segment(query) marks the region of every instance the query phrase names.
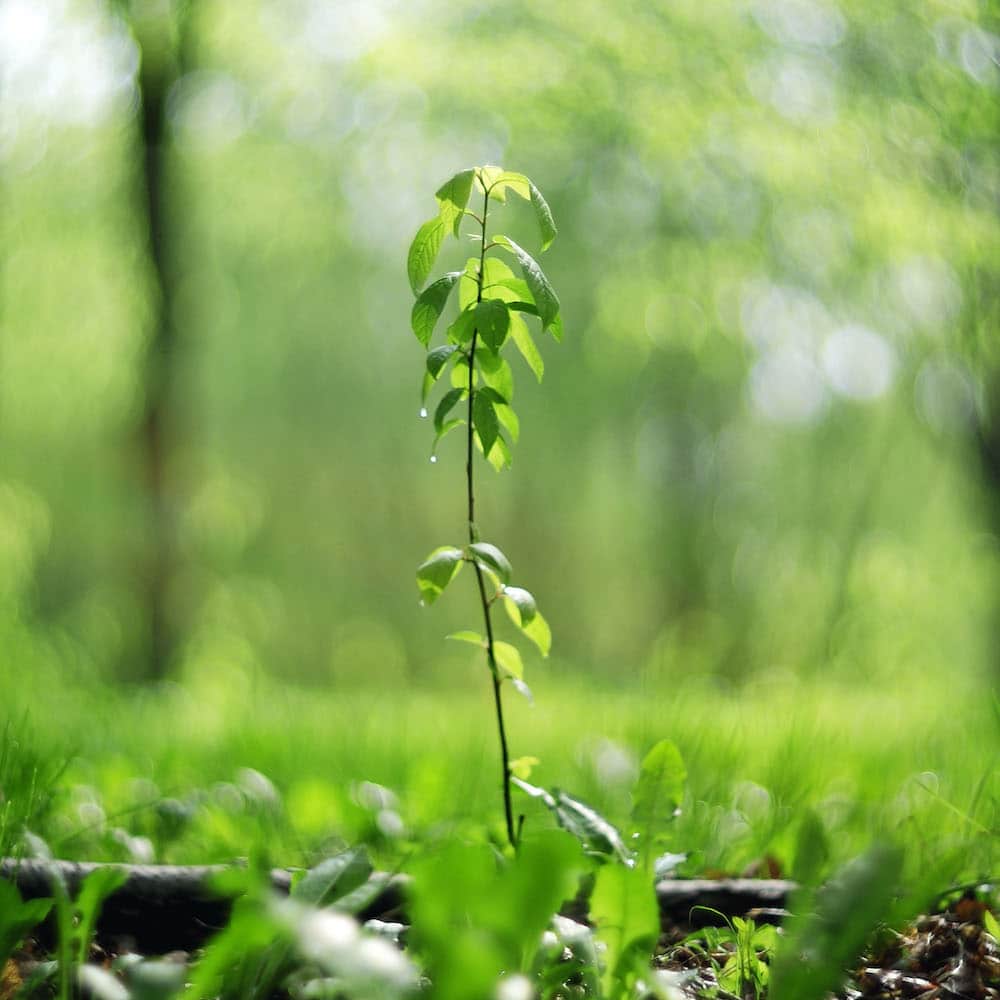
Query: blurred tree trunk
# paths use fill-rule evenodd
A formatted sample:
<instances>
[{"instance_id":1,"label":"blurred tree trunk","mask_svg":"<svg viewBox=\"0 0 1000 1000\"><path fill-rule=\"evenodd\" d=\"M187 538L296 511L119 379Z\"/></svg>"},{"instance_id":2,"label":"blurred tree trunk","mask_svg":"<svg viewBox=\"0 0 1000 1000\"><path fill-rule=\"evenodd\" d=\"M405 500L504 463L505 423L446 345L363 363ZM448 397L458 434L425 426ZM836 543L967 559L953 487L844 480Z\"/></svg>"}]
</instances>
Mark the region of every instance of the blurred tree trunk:
<instances>
[{"instance_id":1,"label":"blurred tree trunk","mask_svg":"<svg viewBox=\"0 0 1000 1000\"><path fill-rule=\"evenodd\" d=\"M981 270L975 277L972 284L976 300L973 312L975 327L973 331L979 342L981 353L977 367L982 379L982 395L976 411L975 438L985 497L987 530L992 534L995 544L1000 545L1000 351L994 341L1000 330L1000 279ZM994 595L994 620L990 644L994 682L1000 687L1000 592Z\"/></svg>"},{"instance_id":2,"label":"blurred tree trunk","mask_svg":"<svg viewBox=\"0 0 1000 1000\"><path fill-rule=\"evenodd\" d=\"M987 513L987 528L994 540L994 544L1000 543L1000 394L1000 378L994 377L985 390L987 396L984 407L985 412L978 422L976 431L982 476L986 490ZM1000 593L994 595L994 609L989 645L994 684L1000 690Z\"/></svg>"},{"instance_id":3,"label":"blurred tree trunk","mask_svg":"<svg viewBox=\"0 0 1000 1000\"><path fill-rule=\"evenodd\" d=\"M143 374L144 405L138 428L138 444L147 512L147 550L140 569L139 591L144 601L148 639L145 676L153 681L164 678L177 642L167 600L175 559L174 519L168 474L171 436L176 429L171 401L177 344L173 315L174 285L170 199L165 181L168 156L167 125L167 100L171 88L186 70L188 34L189 4L180 3L167 8L135 0L130 4L133 31L140 48L139 94L142 183L141 209L145 213L152 278L152 317Z\"/></svg>"}]
</instances>

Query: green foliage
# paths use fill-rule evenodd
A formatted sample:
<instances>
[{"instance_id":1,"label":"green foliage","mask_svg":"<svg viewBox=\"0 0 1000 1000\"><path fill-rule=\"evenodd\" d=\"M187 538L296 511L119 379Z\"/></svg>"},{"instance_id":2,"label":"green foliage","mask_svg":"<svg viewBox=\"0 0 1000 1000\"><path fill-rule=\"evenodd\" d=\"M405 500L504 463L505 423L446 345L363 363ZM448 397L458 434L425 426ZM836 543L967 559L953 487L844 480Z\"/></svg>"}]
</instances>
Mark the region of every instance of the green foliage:
<instances>
[{"instance_id":1,"label":"green foliage","mask_svg":"<svg viewBox=\"0 0 1000 1000\"><path fill-rule=\"evenodd\" d=\"M617 1000L631 996L638 979L648 973L650 958L660 929L659 910L648 873L640 868L619 864L606 864L598 870L594 889L590 899L590 917L600 938L606 944L604 982L605 996Z\"/></svg>"},{"instance_id":2,"label":"green foliage","mask_svg":"<svg viewBox=\"0 0 1000 1000\"><path fill-rule=\"evenodd\" d=\"M48 755L38 746L29 726L30 717L26 714L19 723L9 715L0 735L0 856L16 856L20 852L22 836L25 830L44 820L51 806L56 784L65 766L56 755Z\"/></svg>"},{"instance_id":3,"label":"green foliage","mask_svg":"<svg viewBox=\"0 0 1000 1000\"><path fill-rule=\"evenodd\" d=\"M2 969L10 954L20 943L26 934L43 921L53 904L53 899L36 899L23 902L16 888L0 878L0 969Z\"/></svg>"},{"instance_id":4,"label":"green foliage","mask_svg":"<svg viewBox=\"0 0 1000 1000\"><path fill-rule=\"evenodd\" d=\"M96 869L87 876L81 884L75 900L71 900L69 892L61 876L54 871L51 878L55 908L57 932L58 986L60 1000L68 1000L76 994L74 986L78 973L87 961L98 919L105 900L126 882L127 874L123 869L109 866Z\"/></svg>"},{"instance_id":5,"label":"green foliage","mask_svg":"<svg viewBox=\"0 0 1000 1000\"><path fill-rule=\"evenodd\" d=\"M794 917L774 961L771 972L771 997L775 1000L819 1000L838 985L847 967L859 954L878 923L890 916L892 900L899 887L903 858L902 852L896 846L876 845L864 854L845 865L830 882L819 889L807 885L791 903Z\"/></svg>"},{"instance_id":6,"label":"green foliage","mask_svg":"<svg viewBox=\"0 0 1000 1000\"><path fill-rule=\"evenodd\" d=\"M551 632L530 591L510 585L512 572L509 560L497 546L481 541L475 519L473 452L474 444L498 472L511 464L510 443L520 439L520 420L511 405L514 388L512 370L502 352L511 339L540 382L545 366L521 314L539 317L542 330L554 328L559 316L559 300L535 259L505 235L488 235L491 201L503 203L509 190L531 203L545 250L557 235L551 210L534 184L524 175L488 166L460 171L438 190L439 213L420 227L410 247L406 269L416 298L411 315L412 330L427 353L422 388L423 401L451 362L451 385L434 409L434 460L439 439L464 421L449 416L460 403L466 402L467 446L466 479L469 543L465 551L452 547L437 548L417 570L417 581L424 604L434 603L466 561L474 566L485 626L485 639L467 629L449 637L483 646L495 691L495 704L503 774L504 807L508 842L516 848L517 840L510 801L510 769L500 686L508 679L528 698L522 655L513 644L495 639L490 607L499 596L513 624L547 656L551 645ZM462 272L451 272L421 290L431 271L448 228L458 239L463 219L470 214L479 224L478 257L469 258ZM459 285L458 313L446 329L446 344L430 347L434 330L456 281ZM525 278L518 280L504 262L488 254L495 248L504 249L516 258ZM468 211L467 207L474 184L483 195L481 216Z\"/></svg>"},{"instance_id":7,"label":"green foliage","mask_svg":"<svg viewBox=\"0 0 1000 1000\"><path fill-rule=\"evenodd\" d=\"M721 963L711 956L719 986L734 995L759 1000L768 989L770 978L770 962L779 943L776 927L768 924L758 926L753 919L737 917L730 918L709 908L695 907L714 914L722 919L724 927L707 926L692 933L682 940L684 945L693 946L702 943L713 953L717 953L721 946L728 946L729 955Z\"/></svg>"},{"instance_id":8,"label":"green foliage","mask_svg":"<svg viewBox=\"0 0 1000 1000\"><path fill-rule=\"evenodd\" d=\"M374 870L365 852L360 849L353 849L326 859L306 873L294 886L291 894L293 898L317 906L324 906L342 899L366 883Z\"/></svg>"},{"instance_id":9,"label":"green foliage","mask_svg":"<svg viewBox=\"0 0 1000 1000\"><path fill-rule=\"evenodd\" d=\"M573 895L582 866L578 848L562 831L546 831L522 839L516 856L502 860L486 845L449 844L416 860L413 866L413 946L433 983L435 1000L466 1000L470 997L491 996L500 973L531 972L542 934L561 904Z\"/></svg>"},{"instance_id":10,"label":"green foliage","mask_svg":"<svg viewBox=\"0 0 1000 1000\"><path fill-rule=\"evenodd\" d=\"M633 797L633 818L636 823L652 832L674 818L680 806L686 783L686 769L679 750L670 740L664 739L655 744L643 759L638 780Z\"/></svg>"}]
</instances>

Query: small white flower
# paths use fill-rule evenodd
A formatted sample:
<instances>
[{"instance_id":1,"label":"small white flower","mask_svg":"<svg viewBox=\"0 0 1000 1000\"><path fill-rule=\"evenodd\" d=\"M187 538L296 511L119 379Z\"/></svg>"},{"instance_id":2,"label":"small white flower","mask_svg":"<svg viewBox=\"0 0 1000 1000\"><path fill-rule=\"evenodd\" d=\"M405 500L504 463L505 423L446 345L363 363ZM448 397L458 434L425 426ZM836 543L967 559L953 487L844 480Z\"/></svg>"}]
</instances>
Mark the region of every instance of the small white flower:
<instances>
[{"instance_id":1,"label":"small white flower","mask_svg":"<svg viewBox=\"0 0 1000 1000\"><path fill-rule=\"evenodd\" d=\"M305 914L298 926L300 947L304 956L331 971L338 971L356 947L360 937L360 928L356 921L348 915L329 910L315 910Z\"/></svg>"},{"instance_id":2,"label":"small white flower","mask_svg":"<svg viewBox=\"0 0 1000 1000\"><path fill-rule=\"evenodd\" d=\"M519 974L503 977L498 983L496 993L496 1000L534 1000L535 992L533 984L526 976Z\"/></svg>"},{"instance_id":3,"label":"small white flower","mask_svg":"<svg viewBox=\"0 0 1000 1000\"><path fill-rule=\"evenodd\" d=\"M372 977L386 984L401 988L415 984L417 977L415 968L410 961L401 951L388 941L382 938L365 936L357 949L357 959L363 975Z\"/></svg>"}]
</instances>

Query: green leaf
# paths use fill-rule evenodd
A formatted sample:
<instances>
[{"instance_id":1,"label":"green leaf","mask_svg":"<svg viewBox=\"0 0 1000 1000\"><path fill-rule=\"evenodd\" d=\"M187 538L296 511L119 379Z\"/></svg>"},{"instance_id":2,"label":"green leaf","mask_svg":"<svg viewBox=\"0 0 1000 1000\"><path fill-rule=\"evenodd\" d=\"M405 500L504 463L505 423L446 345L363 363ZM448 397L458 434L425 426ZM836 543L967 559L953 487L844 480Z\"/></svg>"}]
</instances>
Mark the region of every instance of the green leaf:
<instances>
[{"instance_id":1,"label":"green leaf","mask_svg":"<svg viewBox=\"0 0 1000 1000\"><path fill-rule=\"evenodd\" d=\"M501 641L494 641L494 657L497 664L507 676L523 681L524 669L523 663L520 653L516 647L509 643Z\"/></svg>"},{"instance_id":2,"label":"green leaf","mask_svg":"<svg viewBox=\"0 0 1000 1000\"><path fill-rule=\"evenodd\" d=\"M794 899L791 907L796 916L787 924L787 932L771 965L771 996L776 1000L795 1000L806 997L818 997L837 987L845 969L855 960L875 926L890 915L893 898L902 870L903 853L893 846L877 845L863 855L849 862L810 900L809 887L800 890L798 903Z\"/></svg>"},{"instance_id":3,"label":"green leaf","mask_svg":"<svg viewBox=\"0 0 1000 1000\"><path fill-rule=\"evenodd\" d=\"M478 277L480 260L478 256L468 258L459 283L459 307L461 311L474 306L478 299L478 292L479 288ZM488 258L487 263L492 259Z\"/></svg>"},{"instance_id":4,"label":"green leaf","mask_svg":"<svg viewBox=\"0 0 1000 1000\"><path fill-rule=\"evenodd\" d=\"M440 218L444 225L453 227L454 236L458 237L460 227L470 196L475 172L474 168L468 168L457 173L436 192L436 196L440 204Z\"/></svg>"},{"instance_id":5,"label":"green leaf","mask_svg":"<svg viewBox=\"0 0 1000 1000\"><path fill-rule=\"evenodd\" d=\"M75 904L79 919L76 931L76 963L83 964L88 958L91 941L101 910L106 899L126 882L128 875L123 868L112 866L97 868L83 880Z\"/></svg>"},{"instance_id":6,"label":"green leaf","mask_svg":"<svg viewBox=\"0 0 1000 1000\"><path fill-rule=\"evenodd\" d=\"M990 910L986 909L983 914L983 921L985 930L993 937L995 941L1000 942L1000 923Z\"/></svg>"},{"instance_id":7,"label":"green leaf","mask_svg":"<svg viewBox=\"0 0 1000 1000\"><path fill-rule=\"evenodd\" d=\"M523 622L517 605L512 601L504 601L505 607L511 620L536 646L543 657L548 657L551 646L551 630L546 620L538 610L529 622Z\"/></svg>"},{"instance_id":8,"label":"green leaf","mask_svg":"<svg viewBox=\"0 0 1000 1000\"><path fill-rule=\"evenodd\" d=\"M481 190L486 192L490 190L498 178L502 176L505 172L503 168L496 166L483 166L478 168L476 175L476 180ZM495 196L491 195L496 200L502 203L506 199L502 187Z\"/></svg>"},{"instance_id":9,"label":"green leaf","mask_svg":"<svg viewBox=\"0 0 1000 1000\"><path fill-rule=\"evenodd\" d=\"M347 850L340 854L327 858L309 870L301 880L296 883L291 892L292 897L318 907L330 905L356 889L367 881L373 870L372 866L364 850L358 848Z\"/></svg>"},{"instance_id":10,"label":"green leaf","mask_svg":"<svg viewBox=\"0 0 1000 1000\"><path fill-rule=\"evenodd\" d=\"M538 308L532 303L525 301L513 301L508 303L508 308L514 312L523 313L538 317Z\"/></svg>"},{"instance_id":11,"label":"green leaf","mask_svg":"<svg viewBox=\"0 0 1000 1000\"><path fill-rule=\"evenodd\" d=\"M456 355L453 369L451 373L450 380L452 386L458 388L468 389L469 383L469 367L467 359L460 355ZM479 381L477 373L473 367L472 380L473 388L477 385Z\"/></svg>"},{"instance_id":12,"label":"green leaf","mask_svg":"<svg viewBox=\"0 0 1000 1000\"><path fill-rule=\"evenodd\" d=\"M483 636L474 631L468 630L463 630L447 635L445 639L464 642L482 647L486 645L486 641Z\"/></svg>"},{"instance_id":13,"label":"green leaf","mask_svg":"<svg viewBox=\"0 0 1000 1000\"><path fill-rule=\"evenodd\" d=\"M593 853L612 856L625 863L631 863L632 855L617 828L594 809L580 800L559 789L554 789L557 804L556 815L561 825L579 839L586 849Z\"/></svg>"},{"instance_id":14,"label":"green leaf","mask_svg":"<svg viewBox=\"0 0 1000 1000\"><path fill-rule=\"evenodd\" d=\"M457 345L451 344L436 347L428 352L426 359L426 368L431 377L436 380L440 375L442 369L450 357L459 349Z\"/></svg>"},{"instance_id":15,"label":"green leaf","mask_svg":"<svg viewBox=\"0 0 1000 1000\"><path fill-rule=\"evenodd\" d=\"M517 301L531 307L535 306L533 295L526 281L522 278L516 278L511 270L504 265L507 271L507 275L498 278L496 284L502 287L510 297L504 300L512 303ZM533 315L538 315L536 307ZM499 260L496 258L488 258L492 260Z\"/></svg>"},{"instance_id":16,"label":"green leaf","mask_svg":"<svg viewBox=\"0 0 1000 1000\"><path fill-rule=\"evenodd\" d=\"M475 317L474 324L484 342L495 352L499 352L507 336L510 324L510 315L506 305L502 301L495 299L488 299L479 303L474 309Z\"/></svg>"},{"instance_id":17,"label":"green leaf","mask_svg":"<svg viewBox=\"0 0 1000 1000\"><path fill-rule=\"evenodd\" d=\"M527 325L520 316L515 313L511 313L510 320L510 336L522 356L534 374L537 380L541 383L544 373L544 361L528 329Z\"/></svg>"},{"instance_id":18,"label":"green leaf","mask_svg":"<svg viewBox=\"0 0 1000 1000\"><path fill-rule=\"evenodd\" d=\"M508 302L517 300L518 296L515 291L508 287L509 281L520 282L524 287L525 293L530 296L526 283L521 279L517 279L505 261L498 257L486 257L483 263L483 280L482 299L497 299ZM463 309L475 304L479 298L479 285L478 278L480 261L478 257L470 257L467 262L459 284L459 306Z\"/></svg>"},{"instance_id":19,"label":"green leaf","mask_svg":"<svg viewBox=\"0 0 1000 1000\"><path fill-rule=\"evenodd\" d=\"M605 994L609 996L625 997L633 995L635 979L647 971L660 928L659 913L655 892L646 872L641 869L608 863L599 869L590 901L589 915L601 940L606 946L604 957Z\"/></svg>"},{"instance_id":20,"label":"green leaf","mask_svg":"<svg viewBox=\"0 0 1000 1000\"><path fill-rule=\"evenodd\" d=\"M434 417L434 427L437 432L441 432L449 413L465 394L466 390L459 388L453 388L446 393L442 398L436 409Z\"/></svg>"},{"instance_id":21,"label":"green leaf","mask_svg":"<svg viewBox=\"0 0 1000 1000\"><path fill-rule=\"evenodd\" d=\"M452 430L459 426L463 425L467 422L460 418L445 421L438 430L435 436L432 447L432 461L436 461L436 449L439 442Z\"/></svg>"},{"instance_id":22,"label":"green leaf","mask_svg":"<svg viewBox=\"0 0 1000 1000\"><path fill-rule=\"evenodd\" d=\"M38 899L22 902L17 889L10 883L0 878L0 969L12 952L29 932L44 920L53 904L53 900L49 898Z\"/></svg>"},{"instance_id":23,"label":"green leaf","mask_svg":"<svg viewBox=\"0 0 1000 1000\"><path fill-rule=\"evenodd\" d=\"M572 834L582 845L587 853L604 857L614 857L626 864L631 864L632 856L617 828L595 810L578 799L556 788L550 792L514 777L511 781L532 797L539 798L553 813L559 825ZM643 873L644 881L652 897L652 885Z\"/></svg>"},{"instance_id":24,"label":"green leaf","mask_svg":"<svg viewBox=\"0 0 1000 1000\"><path fill-rule=\"evenodd\" d=\"M643 759L633 797L633 818L646 835L646 843L650 842L655 832L674 818L682 799L686 781L686 769L679 750L671 740L665 739L655 744Z\"/></svg>"},{"instance_id":25,"label":"green leaf","mask_svg":"<svg viewBox=\"0 0 1000 1000\"><path fill-rule=\"evenodd\" d=\"M498 435L490 452L486 455L487 459L496 472L500 472L510 467L512 463L512 456L509 446L502 435Z\"/></svg>"},{"instance_id":26,"label":"green leaf","mask_svg":"<svg viewBox=\"0 0 1000 1000\"><path fill-rule=\"evenodd\" d=\"M478 542L472 544L468 547L477 563L494 573L504 585L509 581L512 570L509 560L499 548L491 543Z\"/></svg>"},{"instance_id":27,"label":"green leaf","mask_svg":"<svg viewBox=\"0 0 1000 1000\"><path fill-rule=\"evenodd\" d=\"M524 588L504 586L503 595L505 599L513 604L519 616L515 622L520 628L523 624L529 624L538 614L536 602L532 594Z\"/></svg>"},{"instance_id":28,"label":"green leaf","mask_svg":"<svg viewBox=\"0 0 1000 1000\"><path fill-rule=\"evenodd\" d=\"M491 256L485 258L484 267L483 289L482 294L483 298L498 299L508 302L516 300L518 296L507 284L511 281L515 282L519 281L527 287L521 279L517 279L511 269L503 259Z\"/></svg>"},{"instance_id":29,"label":"green leaf","mask_svg":"<svg viewBox=\"0 0 1000 1000\"><path fill-rule=\"evenodd\" d=\"M499 424L492 400L485 393L477 392L474 396L472 406L474 428L479 438L484 454L488 455L499 434Z\"/></svg>"},{"instance_id":30,"label":"green leaf","mask_svg":"<svg viewBox=\"0 0 1000 1000\"><path fill-rule=\"evenodd\" d=\"M823 821L813 809L807 807L801 819L796 840L796 848L794 858L794 876L800 885L808 886L818 884L823 869L830 857L830 848Z\"/></svg>"},{"instance_id":31,"label":"green leaf","mask_svg":"<svg viewBox=\"0 0 1000 1000\"><path fill-rule=\"evenodd\" d=\"M536 186L529 182L530 188L530 198L542 239L541 251L546 251L555 238L558 232L550 209L547 203Z\"/></svg>"},{"instance_id":32,"label":"green leaf","mask_svg":"<svg viewBox=\"0 0 1000 1000\"><path fill-rule=\"evenodd\" d=\"M516 444L519 439L520 428L519 419L513 409L504 402L495 403L495 411L500 424L509 434L512 442Z\"/></svg>"},{"instance_id":33,"label":"green leaf","mask_svg":"<svg viewBox=\"0 0 1000 1000\"><path fill-rule=\"evenodd\" d=\"M509 762L509 770L511 774L525 781L530 777L532 769L540 763L539 758L532 756L523 756Z\"/></svg>"},{"instance_id":34,"label":"green leaf","mask_svg":"<svg viewBox=\"0 0 1000 1000\"><path fill-rule=\"evenodd\" d=\"M450 272L428 286L418 297L411 310L411 328L422 345L426 347L431 339L435 325L442 312L453 287L461 276L461 272Z\"/></svg>"},{"instance_id":35,"label":"green leaf","mask_svg":"<svg viewBox=\"0 0 1000 1000\"><path fill-rule=\"evenodd\" d=\"M512 401L514 387L513 382L513 374L508 362L483 344L482 349L477 349L476 356L485 384L498 392L503 400L508 404Z\"/></svg>"},{"instance_id":36,"label":"green leaf","mask_svg":"<svg viewBox=\"0 0 1000 1000\"><path fill-rule=\"evenodd\" d=\"M558 314L548 329L548 330L557 342L561 342L563 338L563 323L561 314Z\"/></svg>"},{"instance_id":37,"label":"green leaf","mask_svg":"<svg viewBox=\"0 0 1000 1000\"><path fill-rule=\"evenodd\" d=\"M531 196L531 181L523 174L510 171L504 171L492 179L490 187L490 197L497 197L500 201L504 200L507 190L511 190L525 200L529 200Z\"/></svg>"},{"instance_id":38,"label":"green leaf","mask_svg":"<svg viewBox=\"0 0 1000 1000\"><path fill-rule=\"evenodd\" d=\"M517 259L536 306L544 329L552 325L559 313L560 307L559 299L544 273L533 257L517 244L505 236L499 235L493 238L496 243L511 252Z\"/></svg>"},{"instance_id":39,"label":"green leaf","mask_svg":"<svg viewBox=\"0 0 1000 1000\"><path fill-rule=\"evenodd\" d=\"M443 241L447 227L440 217L436 217L422 224L415 236L408 253L407 266L408 275L413 293L417 294L432 269Z\"/></svg>"},{"instance_id":40,"label":"green leaf","mask_svg":"<svg viewBox=\"0 0 1000 1000\"><path fill-rule=\"evenodd\" d=\"M484 385L479 391L486 396L493 402L495 407L508 405L505 397L501 395L499 391L488 385Z\"/></svg>"},{"instance_id":41,"label":"green leaf","mask_svg":"<svg viewBox=\"0 0 1000 1000\"><path fill-rule=\"evenodd\" d=\"M433 551L424 563L419 566L417 572L418 586L424 601L429 604L435 601L461 569L465 555L461 549L448 546L443 546Z\"/></svg>"},{"instance_id":42,"label":"green leaf","mask_svg":"<svg viewBox=\"0 0 1000 1000\"><path fill-rule=\"evenodd\" d=\"M464 309L448 328L446 335L449 341L459 344L468 344L472 339L475 331L477 319L476 306Z\"/></svg>"}]
</instances>

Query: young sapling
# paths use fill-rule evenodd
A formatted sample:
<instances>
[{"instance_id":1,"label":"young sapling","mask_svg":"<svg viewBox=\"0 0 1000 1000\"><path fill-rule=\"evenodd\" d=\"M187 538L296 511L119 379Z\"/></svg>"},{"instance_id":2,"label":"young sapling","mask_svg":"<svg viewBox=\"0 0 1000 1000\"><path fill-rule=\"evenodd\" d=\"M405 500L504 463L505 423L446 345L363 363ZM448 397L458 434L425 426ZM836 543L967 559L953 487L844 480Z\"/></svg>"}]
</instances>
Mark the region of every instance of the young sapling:
<instances>
[{"instance_id":1,"label":"young sapling","mask_svg":"<svg viewBox=\"0 0 1000 1000\"><path fill-rule=\"evenodd\" d=\"M516 646L496 638L492 609L500 599L514 625L547 656L551 641L550 629L530 592L511 583L512 567L499 547L482 539L476 522L474 460L477 449L498 472L511 465L511 446L519 437L519 421L512 407L513 372L503 353L512 342L540 382L545 368L527 320L537 319L541 330L561 340L562 328L559 299L535 258L506 235L489 231L491 206L503 205L509 192L531 203L541 235L541 251L547 250L557 233L550 208L532 181L523 175L490 165L461 170L436 192L439 213L420 227L410 247L407 264L409 280L416 298L411 315L412 330L427 353L422 391L422 407L436 384L448 372L448 387L434 410L434 462L439 441L453 429L465 425L467 542L435 549L416 571L423 603L434 602L467 562L472 566L482 611L484 632L462 631L448 637L483 647L492 683L502 768L502 787L507 840L516 849L520 833L515 828L510 792L512 768L503 716L502 685L508 681L528 696L522 658ZM460 271L449 272L424 287L448 231L460 239L464 220L475 222L476 252ZM456 285L459 313L446 329L444 344L432 346L434 330ZM482 196L481 211L472 211L468 206L473 190ZM519 278L504 258L518 265Z\"/></svg>"}]
</instances>

